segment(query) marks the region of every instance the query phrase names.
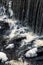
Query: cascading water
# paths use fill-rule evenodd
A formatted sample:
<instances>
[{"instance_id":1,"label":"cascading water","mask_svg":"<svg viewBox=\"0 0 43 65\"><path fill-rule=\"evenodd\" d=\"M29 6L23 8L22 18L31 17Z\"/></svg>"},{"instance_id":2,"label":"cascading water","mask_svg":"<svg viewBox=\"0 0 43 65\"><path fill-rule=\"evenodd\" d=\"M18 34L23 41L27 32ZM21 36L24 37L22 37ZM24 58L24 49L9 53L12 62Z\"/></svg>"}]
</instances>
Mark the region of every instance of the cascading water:
<instances>
[{"instance_id":1,"label":"cascading water","mask_svg":"<svg viewBox=\"0 0 43 65\"><path fill-rule=\"evenodd\" d=\"M0 13L1 11L0 18L0 32L1 30L0 35L0 52L4 52L8 55L8 59L11 59L9 60L13 59L20 60L20 58L25 61L26 59L35 58L35 60L39 60L38 57L39 59L38 54L41 55L38 53L42 50L40 50L40 46L43 47L43 43L42 45L43 41L43 35L41 36L40 36L34 33L39 33L37 32L41 33L43 25L42 27L42 25L43 23L41 19L41 24L38 24L40 23L35 21L38 21L37 17L40 16L36 14L39 13L38 14L41 12L39 10L38 12L38 7L40 10L41 4L39 1L40 0L36 1L38 0L35 0L35 3L34 0L30 1L31 0L24 0L22 1L20 0L19 5L20 5L20 9L19 10L17 6L18 11L17 9L16 14L13 13L13 11L11 8L11 1L9 1L9 7L8 5L7 16L6 14L5 10L6 12L6 8L4 6L0 7ZM16 18L16 20L13 16L13 14L14 14L14 15L18 14L17 17L15 15ZM18 0L17 0L16 4L17 3L18 6ZM35 12L35 8L36 6L36 10ZM2 8L3 10L4 11L1 10ZM27 4L30 3L32 4ZM39 31L38 29L39 26ZM40 3L40 7L39 5ZM30 9L29 7L30 5ZM32 6L32 10L31 8ZM35 14L33 14L34 12ZM32 25L32 29L31 27ZM41 59L43 59L42 57ZM43 50L42 51L43 53Z\"/></svg>"},{"instance_id":2,"label":"cascading water","mask_svg":"<svg viewBox=\"0 0 43 65\"><path fill-rule=\"evenodd\" d=\"M24 21L22 22L23 24L28 24L28 26L30 26L30 27L33 30L34 33L38 34L38 35L42 35L43 34L43 30L42 29L43 28L43 22L42 21L43 19L42 18L43 16L41 14L43 14L42 10L43 10L42 6L43 6L43 4L41 4L43 2L39 0L37 1L37 0L34 1L34 0L31 1L31 0L23 0L23 1L21 0L19 1L17 0L17 1L15 1L15 4L18 4L18 5L16 5L16 6L14 5L14 7L16 7L16 13L15 13L15 16L17 14L16 18L17 17L17 19L21 20L21 21ZM15 8L14 8L14 11L15 11ZM41 23L39 21L41 21ZM39 23L41 24L39 25ZM39 17L41 17L39 18ZM17 3L16 3L17 2ZM19 13L18 12L19 12Z\"/></svg>"}]
</instances>

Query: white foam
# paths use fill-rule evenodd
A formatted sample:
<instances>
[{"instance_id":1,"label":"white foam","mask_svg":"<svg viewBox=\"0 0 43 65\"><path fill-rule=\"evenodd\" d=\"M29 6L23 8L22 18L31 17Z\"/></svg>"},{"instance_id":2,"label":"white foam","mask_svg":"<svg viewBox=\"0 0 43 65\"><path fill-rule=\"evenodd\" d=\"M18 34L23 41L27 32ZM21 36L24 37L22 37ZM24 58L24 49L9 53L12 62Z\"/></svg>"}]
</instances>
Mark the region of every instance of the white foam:
<instances>
[{"instance_id":1,"label":"white foam","mask_svg":"<svg viewBox=\"0 0 43 65\"><path fill-rule=\"evenodd\" d=\"M8 59L7 55L3 52L0 52L0 58L2 61L3 62L8 60Z\"/></svg>"},{"instance_id":2,"label":"white foam","mask_svg":"<svg viewBox=\"0 0 43 65\"><path fill-rule=\"evenodd\" d=\"M33 49L27 51L25 55L27 57L33 57L37 55L36 52L37 52L37 48L33 48Z\"/></svg>"},{"instance_id":3,"label":"white foam","mask_svg":"<svg viewBox=\"0 0 43 65\"><path fill-rule=\"evenodd\" d=\"M10 48L10 49L14 48L14 44L7 44L9 45L5 48L8 49Z\"/></svg>"}]
</instances>

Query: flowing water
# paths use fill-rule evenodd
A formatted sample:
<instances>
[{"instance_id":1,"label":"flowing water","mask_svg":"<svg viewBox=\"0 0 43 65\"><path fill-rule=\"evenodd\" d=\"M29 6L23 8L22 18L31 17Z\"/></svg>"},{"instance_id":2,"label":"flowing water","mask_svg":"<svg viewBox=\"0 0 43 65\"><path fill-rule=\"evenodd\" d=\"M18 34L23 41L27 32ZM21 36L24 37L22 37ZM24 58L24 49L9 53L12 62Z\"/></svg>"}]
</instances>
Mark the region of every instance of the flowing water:
<instances>
[{"instance_id":1,"label":"flowing water","mask_svg":"<svg viewBox=\"0 0 43 65\"><path fill-rule=\"evenodd\" d=\"M13 13L12 16L8 15L14 12L13 11L11 8L9 8L10 10L9 9L10 13L6 15L5 9L7 9L3 7L5 6L0 6L0 50L1 52L5 52L8 56L9 59L9 56L11 60L14 59L22 61L24 61L24 64L23 63L23 62L20 63L21 62L13 61L14 63L14 65L16 64L17 65L18 62L18 65L19 65L19 62L20 64L21 65L21 64L24 65L25 65L25 62L27 59L31 62L27 62L26 65L29 65L27 64L32 65L31 61L32 59L28 59L30 58L33 57L31 58L35 57L35 62L33 58L33 61L33 65L34 65L34 62L38 63L36 62L39 57L37 58L36 58L38 54L38 50L40 49L38 49L40 46L43 47L43 43L42 45L43 41L43 34L42 36L38 36L43 32L42 30L43 26L42 25L43 23L41 18L41 24L38 23L40 22L36 22L36 18L34 21L34 18L33 13L35 13L35 17L37 18L37 14L36 16L37 11L34 10L33 12L33 10L36 6L36 10L38 5L39 8L40 10L41 4L40 3L39 0L34 2L34 0L32 2L29 0L24 0L22 1L20 0L19 5L20 5L20 9L18 9L18 4L18 0L17 0L16 4L17 3L17 5L16 5L18 10L17 10L15 14L17 16L13 17ZM22 40L18 40L22 37L26 37L26 38ZM12 44L15 46L10 47L11 45ZM15 38L19 39L15 41ZM29 2L33 5L28 4ZM35 34L38 33L39 33L39 35ZM29 7L30 5L30 9L29 11ZM39 31L38 29L39 26ZM32 25L32 29L31 27ZM3 36L3 40L2 38ZM12 63L11 65L13 65ZM32 9L31 8L32 6ZM40 14L40 11L39 12ZM35 24L37 25L34 25ZM40 6L39 5L40 4Z\"/></svg>"}]
</instances>

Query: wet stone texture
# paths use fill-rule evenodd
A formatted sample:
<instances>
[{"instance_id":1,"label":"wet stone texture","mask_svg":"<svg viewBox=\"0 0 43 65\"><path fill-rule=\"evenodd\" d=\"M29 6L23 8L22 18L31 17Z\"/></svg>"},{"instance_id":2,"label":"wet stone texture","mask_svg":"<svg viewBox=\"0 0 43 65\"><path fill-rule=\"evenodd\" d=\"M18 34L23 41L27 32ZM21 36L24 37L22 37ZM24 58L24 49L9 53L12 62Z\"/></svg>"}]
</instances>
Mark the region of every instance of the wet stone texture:
<instances>
[{"instance_id":1,"label":"wet stone texture","mask_svg":"<svg viewBox=\"0 0 43 65\"><path fill-rule=\"evenodd\" d=\"M43 44L42 43L43 43L43 36L38 36L36 34L32 33L33 32L28 30L28 28L25 27L22 27L22 30L21 30L21 27L19 27L19 29L16 28L16 27L13 28L10 30L10 28L8 28L8 30L6 29L5 34L2 35L2 33L0 37L0 52L3 52L6 53L7 56L8 58L8 60L10 62L10 60L16 60L16 63L17 63L22 60L23 64L24 65L25 60L28 64L25 65L35 65L36 64L36 65L42 65L43 64ZM26 54L26 52L29 52L29 54L28 54L29 56L28 57L25 55ZM6 31L10 33L7 35ZM35 48L36 48L37 52L35 52ZM15 24L15 26L17 26L17 24L14 23ZM32 48L34 51L32 51ZM34 55L37 54L37 56ZM9 30L11 31L9 32ZM17 33L15 34L15 32ZM13 35L12 37L11 35ZM21 59L19 59L20 57ZM10 18L9 21L10 21ZM28 33L27 30L28 30ZM12 22L13 22L13 21ZM18 24L19 25L19 24ZM10 26L9 26L10 27ZM16 28L16 29L15 28ZM26 28L26 29L25 28ZM21 30L21 31L20 30ZM13 34L14 34L14 35ZM33 53L32 53L33 52ZM34 52L35 52L35 53Z\"/></svg>"}]
</instances>

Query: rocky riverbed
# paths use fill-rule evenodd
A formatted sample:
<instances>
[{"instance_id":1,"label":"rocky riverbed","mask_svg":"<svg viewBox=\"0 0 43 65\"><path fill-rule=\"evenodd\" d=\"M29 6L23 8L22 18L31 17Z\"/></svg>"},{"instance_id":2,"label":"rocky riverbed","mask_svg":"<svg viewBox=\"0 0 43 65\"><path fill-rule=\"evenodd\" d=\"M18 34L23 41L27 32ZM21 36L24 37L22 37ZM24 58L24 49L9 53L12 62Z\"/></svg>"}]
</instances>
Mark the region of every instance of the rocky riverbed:
<instances>
[{"instance_id":1,"label":"rocky riverbed","mask_svg":"<svg viewBox=\"0 0 43 65\"><path fill-rule=\"evenodd\" d=\"M8 57L8 61L7 62L5 62L5 65L7 63L12 65L19 65L20 64L20 65L32 65L33 64L34 65L34 62L36 64L40 62L36 62L40 60L40 61L43 60L43 36L39 36L35 34L30 30L30 28L26 26L22 26L21 22L17 20L12 20L12 19L6 19L2 22L2 21L0 23L1 23L0 26L2 26L1 24L5 24L5 23L8 24L9 28L7 30L6 29L4 30L4 28L3 27L5 26L1 27L0 31L2 29L3 31L2 32L4 32L5 31L5 33L3 35L1 34L1 36L0 36L0 52L4 52L7 56ZM38 54L40 55L38 56ZM40 58L38 59L38 58ZM6 26L6 25L5 25ZM3 28L3 29L2 28ZM42 50L41 50L42 49ZM42 53L41 52L42 52ZM41 56L42 56L42 57ZM12 60L12 61L11 60ZM42 64L43 64L43 63Z\"/></svg>"},{"instance_id":2,"label":"rocky riverbed","mask_svg":"<svg viewBox=\"0 0 43 65\"><path fill-rule=\"evenodd\" d=\"M10 16L7 15L3 12L0 13L3 15L0 15L0 65L20 65L18 64L23 65L43 65L43 35L40 35L40 36L34 33L30 27L28 26L26 22L25 23L24 25L23 22L23 21L16 20L14 17L12 18L13 14L11 11L12 11L10 8L9 12L10 10L9 14L11 14L12 16L8 15ZM11 5L11 2L10 3Z\"/></svg>"}]
</instances>

